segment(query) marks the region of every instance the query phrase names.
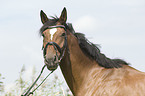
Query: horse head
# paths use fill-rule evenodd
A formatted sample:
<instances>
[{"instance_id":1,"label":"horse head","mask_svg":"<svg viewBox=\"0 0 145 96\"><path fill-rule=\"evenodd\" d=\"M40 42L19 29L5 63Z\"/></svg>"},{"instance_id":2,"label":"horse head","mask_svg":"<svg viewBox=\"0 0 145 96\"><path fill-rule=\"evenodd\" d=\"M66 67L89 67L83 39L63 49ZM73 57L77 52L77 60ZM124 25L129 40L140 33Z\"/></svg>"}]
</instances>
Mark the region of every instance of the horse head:
<instances>
[{"instance_id":1,"label":"horse head","mask_svg":"<svg viewBox=\"0 0 145 96\"><path fill-rule=\"evenodd\" d=\"M43 37L43 49L44 61L47 66L47 67L49 70L53 70L57 69L59 63L63 57L66 49L67 43L67 36L66 29L64 25L65 23L66 25L67 15L66 8L64 8L62 12L60 17L59 18L57 17L53 17L53 19L49 19L45 13L41 10L40 14L42 23L43 23L43 29L41 29L41 34Z\"/></svg>"}]
</instances>

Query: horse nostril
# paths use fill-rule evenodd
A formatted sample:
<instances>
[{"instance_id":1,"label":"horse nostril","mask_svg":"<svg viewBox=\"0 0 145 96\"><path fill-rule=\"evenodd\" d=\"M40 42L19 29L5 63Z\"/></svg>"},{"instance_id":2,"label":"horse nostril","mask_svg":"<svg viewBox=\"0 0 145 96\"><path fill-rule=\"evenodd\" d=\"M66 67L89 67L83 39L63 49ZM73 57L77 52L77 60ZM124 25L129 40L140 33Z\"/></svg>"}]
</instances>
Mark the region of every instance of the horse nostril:
<instances>
[{"instance_id":1,"label":"horse nostril","mask_svg":"<svg viewBox=\"0 0 145 96\"><path fill-rule=\"evenodd\" d=\"M45 54L44 59L46 59L46 55Z\"/></svg>"},{"instance_id":2,"label":"horse nostril","mask_svg":"<svg viewBox=\"0 0 145 96\"><path fill-rule=\"evenodd\" d=\"M56 55L54 58L54 61L56 61Z\"/></svg>"}]
</instances>

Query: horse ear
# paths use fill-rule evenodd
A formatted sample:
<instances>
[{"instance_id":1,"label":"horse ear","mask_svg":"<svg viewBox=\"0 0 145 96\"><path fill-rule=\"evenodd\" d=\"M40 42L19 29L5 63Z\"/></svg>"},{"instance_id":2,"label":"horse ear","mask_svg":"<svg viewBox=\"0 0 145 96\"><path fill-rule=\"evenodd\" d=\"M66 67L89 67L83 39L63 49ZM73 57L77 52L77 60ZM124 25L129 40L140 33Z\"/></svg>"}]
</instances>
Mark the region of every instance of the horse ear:
<instances>
[{"instance_id":1,"label":"horse ear","mask_svg":"<svg viewBox=\"0 0 145 96\"><path fill-rule=\"evenodd\" d=\"M49 20L47 16L43 11L42 9L40 13L41 21L43 24Z\"/></svg>"},{"instance_id":2,"label":"horse ear","mask_svg":"<svg viewBox=\"0 0 145 96\"><path fill-rule=\"evenodd\" d=\"M65 6L64 8L59 19L59 21L62 25L63 24L67 21L67 12Z\"/></svg>"}]
</instances>

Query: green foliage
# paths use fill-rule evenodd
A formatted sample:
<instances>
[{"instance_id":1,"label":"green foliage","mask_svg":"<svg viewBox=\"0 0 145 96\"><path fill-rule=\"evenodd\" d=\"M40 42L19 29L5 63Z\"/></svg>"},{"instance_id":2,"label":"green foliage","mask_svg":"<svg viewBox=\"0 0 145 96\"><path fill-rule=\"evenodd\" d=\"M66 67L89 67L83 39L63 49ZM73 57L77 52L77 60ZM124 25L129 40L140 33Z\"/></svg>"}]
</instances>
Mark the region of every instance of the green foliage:
<instances>
[{"instance_id":1,"label":"green foliage","mask_svg":"<svg viewBox=\"0 0 145 96\"><path fill-rule=\"evenodd\" d=\"M4 87L3 82L2 80L5 78L1 76L3 75L0 74L0 93L1 95L4 91Z\"/></svg>"},{"instance_id":2,"label":"green foliage","mask_svg":"<svg viewBox=\"0 0 145 96\"><path fill-rule=\"evenodd\" d=\"M59 80L58 76L54 74L53 73L53 77L50 78L52 79L49 78L36 90L32 96L73 96L70 93L69 89L65 90L64 90L63 86L64 82ZM24 76L26 72L25 67L26 66L23 66L19 74L19 76L17 80L16 80L14 85L13 88L10 88L12 89L6 92L4 92L2 96L20 96L23 92L27 90L37 77L36 74L38 75L35 67L34 66L31 73L30 71L31 75L30 80L24 80L27 78ZM39 81L40 81L39 84L42 80L43 82L44 76L42 75ZM38 82L34 87L35 89L38 85Z\"/></svg>"}]
</instances>

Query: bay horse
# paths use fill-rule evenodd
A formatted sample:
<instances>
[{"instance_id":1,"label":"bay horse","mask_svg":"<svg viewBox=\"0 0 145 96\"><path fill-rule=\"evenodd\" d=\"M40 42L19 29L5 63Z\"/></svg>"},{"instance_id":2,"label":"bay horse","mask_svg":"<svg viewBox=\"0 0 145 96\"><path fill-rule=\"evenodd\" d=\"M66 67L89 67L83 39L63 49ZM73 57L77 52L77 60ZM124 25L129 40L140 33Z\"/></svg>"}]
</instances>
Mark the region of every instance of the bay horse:
<instances>
[{"instance_id":1,"label":"bay horse","mask_svg":"<svg viewBox=\"0 0 145 96\"><path fill-rule=\"evenodd\" d=\"M41 10L40 14L43 25L40 30L40 33L43 37L43 49L44 61L47 66L48 70L53 70L57 69L58 65L60 66L61 70L66 81L70 89L74 96L145 96L145 73L139 71L131 67L126 61L119 59L110 59L100 52L100 49L96 45L92 43L86 38L84 34L80 33L76 33L73 28L71 23L67 23L67 12L65 6L59 18L51 16L51 18L48 18L46 14Z\"/></svg>"}]
</instances>

